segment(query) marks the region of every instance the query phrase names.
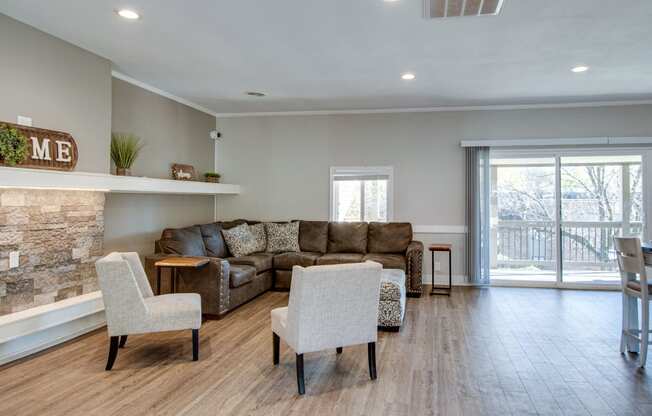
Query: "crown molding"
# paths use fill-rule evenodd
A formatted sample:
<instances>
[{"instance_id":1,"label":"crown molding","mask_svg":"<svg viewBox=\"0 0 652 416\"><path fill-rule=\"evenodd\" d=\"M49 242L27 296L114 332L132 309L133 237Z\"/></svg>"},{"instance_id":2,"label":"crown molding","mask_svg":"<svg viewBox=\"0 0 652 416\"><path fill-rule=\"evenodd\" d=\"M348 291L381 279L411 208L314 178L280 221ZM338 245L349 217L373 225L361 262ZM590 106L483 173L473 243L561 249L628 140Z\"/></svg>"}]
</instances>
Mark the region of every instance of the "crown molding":
<instances>
[{"instance_id":1,"label":"crown molding","mask_svg":"<svg viewBox=\"0 0 652 416\"><path fill-rule=\"evenodd\" d=\"M124 74L113 69L111 72L113 78L119 79L126 82L156 94L172 100L212 116L217 117L217 115L214 111L195 103L155 87Z\"/></svg>"},{"instance_id":2,"label":"crown molding","mask_svg":"<svg viewBox=\"0 0 652 416\"><path fill-rule=\"evenodd\" d=\"M481 105L477 106L452 106L430 107L397 108L377 109L335 110L288 111L254 112L226 113L215 113L216 118L235 118L254 117L277 116L303 116L328 115L382 114L403 113L455 112L466 111L490 111L513 110L544 109L581 108L619 106L652 105L652 100L622 100L620 101L606 101L540 104Z\"/></svg>"}]
</instances>

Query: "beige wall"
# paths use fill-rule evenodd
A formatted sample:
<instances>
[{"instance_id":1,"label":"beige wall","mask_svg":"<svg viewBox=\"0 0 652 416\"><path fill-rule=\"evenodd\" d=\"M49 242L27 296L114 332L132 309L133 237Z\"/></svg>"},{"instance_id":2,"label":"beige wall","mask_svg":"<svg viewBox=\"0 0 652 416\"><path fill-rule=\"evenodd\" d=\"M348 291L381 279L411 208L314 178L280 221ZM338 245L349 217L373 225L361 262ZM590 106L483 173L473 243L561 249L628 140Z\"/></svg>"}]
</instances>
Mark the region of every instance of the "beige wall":
<instances>
[{"instance_id":1,"label":"beige wall","mask_svg":"<svg viewBox=\"0 0 652 416\"><path fill-rule=\"evenodd\" d=\"M0 66L0 120L15 123L18 115L32 117L34 127L70 132L77 142L80 155L76 170L107 173L109 169L109 155L106 150L109 146L111 123L111 63L107 60L0 14L0 55L2 59Z\"/></svg>"},{"instance_id":2,"label":"beige wall","mask_svg":"<svg viewBox=\"0 0 652 416\"><path fill-rule=\"evenodd\" d=\"M459 141L466 139L542 138L612 136L652 136L652 106L624 106L587 108L392 114L227 118L218 120L218 128L224 135L218 146L218 170L224 173L224 181L242 185L243 193L235 198L221 198L218 202L218 218L223 219L241 217L257 219L329 219L329 167L334 166L394 165L394 220L411 222L416 225L464 226L464 154ZM464 275L464 234L448 234L428 233L415 236L426 243L451 241L454 245L454 274ZM430 259L428 254L425 266L430 274Z\"/></svg>"},{"instance_id":3,"label":"beige wall","mask_svg":"<svg viewBox=\"0 0 652 416\"><path fill-rule=\"evenodd\" d=\"M166 178L170 178L170 165L175 162L193 165L198 174L214 169L214 141L209 139L208 132L216 126L214 117L120 80L113 79L112 131L131 133L139 136L145 145L132 170L132 175ZM163 228L183 226L212 221L214 213L213 197L205 196L148 195L130 194L109 194L106 199L105 222L105 251L119 250L134 251L144 254L152 253L154 240L159 237Z\"/></svg>"}]
</instances>

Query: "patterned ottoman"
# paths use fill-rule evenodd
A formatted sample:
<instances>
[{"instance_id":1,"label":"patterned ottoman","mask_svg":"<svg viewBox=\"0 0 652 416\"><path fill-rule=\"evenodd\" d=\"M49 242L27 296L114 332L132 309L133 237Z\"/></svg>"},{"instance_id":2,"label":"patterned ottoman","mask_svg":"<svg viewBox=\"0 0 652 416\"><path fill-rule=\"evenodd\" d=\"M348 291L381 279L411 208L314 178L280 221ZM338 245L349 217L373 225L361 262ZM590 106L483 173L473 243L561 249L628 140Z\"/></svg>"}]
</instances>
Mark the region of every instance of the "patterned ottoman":
<instances>
[{"instance_id":1,"label":"patterned ottoman","mask_svg":"<svg viewBox=\"0 0 652 416\"><path fill-rule=\"evenodd\" d=\"M378 321L378 328L381 330L398 332L402 323L405 313L406 296L405 279L405 272L399 269L383 269L382 273L380 295Z\"/></svg>"}]
</instances>

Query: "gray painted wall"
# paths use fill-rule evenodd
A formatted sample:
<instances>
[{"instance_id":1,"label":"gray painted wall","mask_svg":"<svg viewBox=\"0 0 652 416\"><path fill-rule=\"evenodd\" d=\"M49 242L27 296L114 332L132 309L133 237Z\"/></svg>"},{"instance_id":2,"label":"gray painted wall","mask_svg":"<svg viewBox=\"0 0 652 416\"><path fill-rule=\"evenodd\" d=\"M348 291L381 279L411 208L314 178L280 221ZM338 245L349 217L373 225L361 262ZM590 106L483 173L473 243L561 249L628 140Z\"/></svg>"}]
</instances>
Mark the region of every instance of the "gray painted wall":
<instances>
[{"instance_id":1,"label":"gray painted wall","mask_svg":"<svg viewBox=\"0 0 652 416\"><path fill-rule=\"evenodd\" d=\"M171 178L170 165L175 162L193 165L199 175L214 168L214 141L209 139L208 132L215 127L215 118L211 116L117 79L113 79L113 96L112 129L117 132L134 133L146 144L131 170L133 175L163 178ZM144 254L153 253L153 241L159 237L163 228L183 226L213 221L214 212L213 196L142 195L134 194L108 194L106 199L105 216L105 251L119 250L134 251Z\"/></svg>"},{"instance_id":2,"label":"gray painted wall","mask_svg":"<svg viewBox=\"0 0 652 416\"><path fill-rule=\"evenodd\" d=\"M32 117L34 127L47 128L71 133L78 145L80 157L76 170L105 173L109 172L109 155L107 150L109 145L111 125L111 63L107 60L10 18L0 13L0 54L2 61L0 68L0 120L15 123L18 115Z\"/></svg>"},{"instance_id":3,"label":"gray painted wall","mask_svg":"<svg viewBox=\"0 0 652 416\"><path fill-rule=\"evenodd\" d=\"M242 185L243 193L235 198L219 198L217 212L220 219L242 217L256 219L329 219L329 167L334 166L394 165L394 220L411 222L415 225L465 225L464 154L459 142L463 139L622 136L652 136L652 106L625 106L618 107L457 112L357 115L257 117L219 119L217 125L223 136L218 146L218 170L222 172L224 181ZM427 243L448 241L454 244L454 274L464 275L464 234L417 234L417 238ZM426 271L430 274L430 259L428 254L425 258ZM441 272L448 273L443 258Z\"/></svg>"},{"instance_id":4,"label":"gray painted wall","mask_svg":"<svg viewBox=\"0 0 652 416\"><path fill-rule=\"evenodd\" d=\"M135 175L166 178L170 176L170 162L193 164L200 173L213 169L214 157L214 142L208 139L208 131L215 127L215 118L188 107L111 77L111 63L107 60L36 29L0 14L0 54L3 58L0 68L0 121L16 122L17 115L32 116L34 126L70 132L78 143L80 157L76 170L105 173L110 171L110 135L112 130L130 132L141 136L147 145L132 170ZM105 209L105 229L104 250L137 251L144 255L153 251L153 241L166 226L181 226L213 220L214 197L195 196L127 195L107 194Z\"/></svg>"}]
</instances>

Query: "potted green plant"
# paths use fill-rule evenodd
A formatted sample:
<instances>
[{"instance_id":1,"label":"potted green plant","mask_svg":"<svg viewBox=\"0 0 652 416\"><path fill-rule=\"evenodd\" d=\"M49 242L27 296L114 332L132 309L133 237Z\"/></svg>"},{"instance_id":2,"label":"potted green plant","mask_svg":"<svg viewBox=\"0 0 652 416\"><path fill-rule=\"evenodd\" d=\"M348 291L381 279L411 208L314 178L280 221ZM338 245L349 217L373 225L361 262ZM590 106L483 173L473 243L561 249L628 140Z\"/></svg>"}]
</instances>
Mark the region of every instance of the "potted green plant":
<instances>
[{"instance_id":1,"label":"potted green plant","mask_svg":"<svg viewBox=\"0 0 652 416\"><path fill-rule=\"evenodd\" d=\"M138 156L143 146L140 141L140 138L132 134L118 133L112 133L111 142L111 150L110 148L111 157L116 167L116 175L125 176L129 176L131 173L130 169Z\"/></svg>"},{"instance_id":2,"label":"potted green plant","mask_svg":"<svg viewBox=\"0 0 652 416\"><path fill-rule=\"evenodd\" d=\"M5 165L14 166L22 162L28 154L28 142L26 137L20 132L17 129L5 124L0 124L0 157Z\"/></svg>"},{"instance_id":3,"label":"potted green plant","mask_svg":"<svg viewBox=\"0 0 652 416\"><path fill-rule=\"evenodd\" d=\"M221 175L219 173L213 172L206 172L204 175L206 179L207 182L219 183Z\"/></svg>"}]
</instances>

